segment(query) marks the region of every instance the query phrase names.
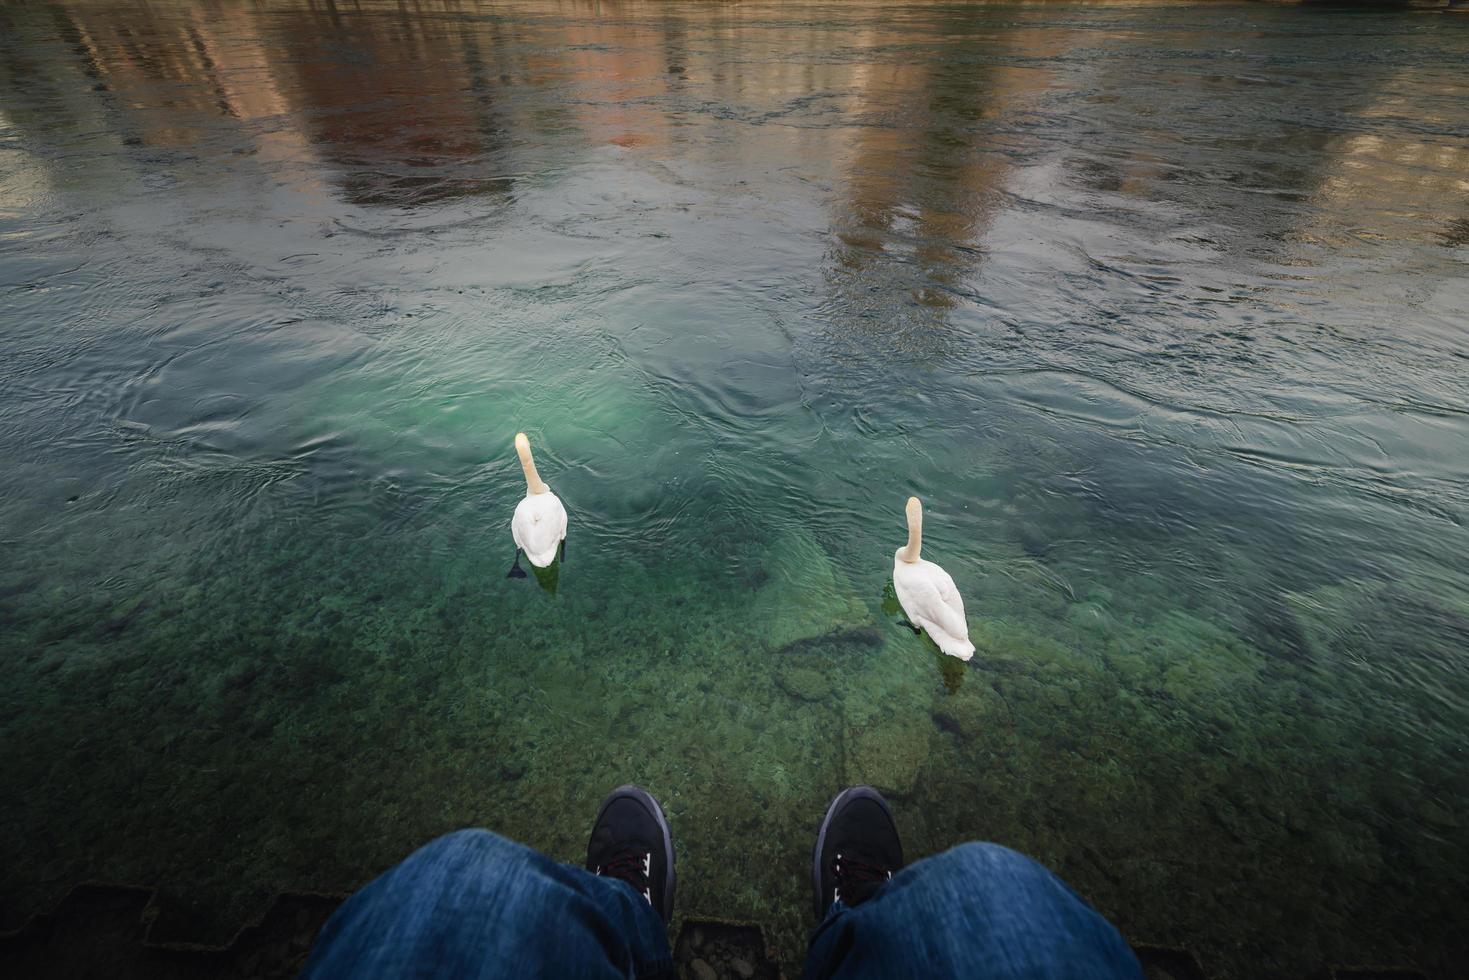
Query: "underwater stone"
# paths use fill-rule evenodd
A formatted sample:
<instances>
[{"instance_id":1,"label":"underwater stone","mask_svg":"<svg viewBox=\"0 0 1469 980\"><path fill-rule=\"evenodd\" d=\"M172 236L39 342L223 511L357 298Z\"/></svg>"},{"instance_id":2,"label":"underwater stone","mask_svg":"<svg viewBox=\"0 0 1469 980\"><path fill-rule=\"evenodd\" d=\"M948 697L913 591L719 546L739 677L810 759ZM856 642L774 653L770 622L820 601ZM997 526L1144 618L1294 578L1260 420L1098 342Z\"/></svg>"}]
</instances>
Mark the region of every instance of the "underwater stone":
<instances>
[{"instance_id":1,"label":"underwater stone","mask_svg":"<svg viewBox=\"0 0 1469 980\"><path fill-rule=\"evenodd\" d=\"M767 641L772 648L788 648L803 641L872 626L871 610L856 595L845 575L838 570L827 553L805 532L791 531L775 542L768 554L769 579L755 593L749 609L751 621L762 623Z\"/></svg>"},{"instance_id":2,"label":"underwater stone","mask_svg":"<svg viewBox=\"0 0 1469 980\"><path fill-rule=\"evenodd\" d=\"M1108 632L1113 626L1111 618L1104 608L1098 604L1093 602L1072 603L1067 610L1067 621L1077 627L1086 631L1101 634Z\"/></svg>"},{"instance_id":3,"label":"underwater stone","mask_svg":"<svg viewBox=\"0 0 1469 980\"><path fill-rule=\"evenodd\" d=\"M1017 674L1027 672L1027 665L1018 660L1012 658L999 656L976 656L971 662L975 668L984 671L1003 674Z\"/></svg>"},{"instance_id":4,"label":"underwater stone","mask_svg":"<svg viewBox=\"0 0 1469 980\"><path fill-rule=\"evenodd\" d=\"M1052 542L1049 536L1029 524L1019 524L1016 529L1016 538L1021 548L1026 555L1037 558L1042 557L1048 553L1052 546Z\"/></svg>"},{"instance_id":5,"label":"underwater stone","mask_svg":"<svg viewBox=\"0 0 1469 980\"><path fill-rule=\"evenodd\" d=\"M1248 610L1247 623L1248 628L1247 637L1253 644L1268 655L1280 659L1292 661L1311 658L1311 642L1285 596L1266 595L1257 598Z\"/></svg>"},{"instance_id":6,"label":"underwater stone","mask_svg":"<svg viewBox=\"0 0 1469 980\"><path fill-rule=\"evenodd\" d=\"M1076 664L1079 656L1074 649L1050 637L1036 633L1028 628L996 620L985 620L976 625L971 621L971 636L980 652L994 655L995 662L1004 661L1032 666L1040 664ZM978 654L973 662L980 662L982 657Z\"/></svg>"},{"instance_id":7,"label":"underwater stone","mask_svg":"<svg viewBox=\"0 0 1469 980\"><path fill-rule=\"evenodd\" d=\"M718 975L712 966L703 958L692 960L691 967L691 971L696 980L718 980Z\"/></svg>"},{"instance_id":8,"label":"underwater stone","mask_svg":"<svg viewBox=\"0 0 1469 980\"><path fill-rule=\"evenodd\" d=\"M754 968L750 963L743 959L739 958L734 958L730 964L735 973L745 980L749 980L754 974Z\"/></svg>"},{"instance_id":9,"label":"underwater stone","mask_svg":"<svg viewBox=\"0 0 1469 980\"><path fill-rule=\"evenodd\" d=\"M891 795L901 797L911 794L920 770L928 758L930 739L935 731L930 718L920 714L910 717L888 717L882 724L848 725L846 732L845 777L848 785L865 783Z\"/></svg>"},{"instance_id":10,"label":"underwater stone","mask_svg":"<svg viewBox=\"0 0 1469 980\"><path fill-rule=\"evenodd\" d=\"M0 585L0 599L4 599L22 595L35 591L41 585L41 579L34 576L26 579L16 580L4 585Z\"/></svg>"},{"instance_id":11,"label":"underwater stone","mask_svg":"<svg viewBox=\"0 0 1469 980\"><path fill-rule=\"evenodd\" d=\"M940 711L934 713L933 717L935 724L941 731L956 734L962 734L962 730L959 722L955 717L945 712Z\"/></svg>"},{"instance_id":12,"label":"underwater stone","mask_svg":"<svg viewBox=\"0 0 1469 980\"><path fill-rule=\"evenodd\" d=\"M1008 723L1008 709L998 694L986 684L970 684L937 704L932 716L934 723L940 731L955 735L966 741L972 741L980 738L992 731L999 725ZM1004 713L998 718L997 713Z\"/></svg>"},{"instance_id":13,"label":"underwater stone","mask_svg":"<svg viewBox=\"0 0 1469 980\"><path fill-rule=\"evenodd\" d=\"M790 696L799 700L811 702L820 702L828 699L832 693L831 685L825 675L818 671L810 668L796 668L778 673L776 680L781 689Z\"/></svg>"},{"instance_id":14,"label":"underwater stone","mask_svg":"<svg viewBox=\"0 0 1469 980\"><path fill-rule=\"evenodd\" d=\"M1448 809L1431 800L1423 800L1417 808L1417 813L1425 822L1442 829L1453 829L1459 826L1457 819Z\"/></svg>"}]
</instances>

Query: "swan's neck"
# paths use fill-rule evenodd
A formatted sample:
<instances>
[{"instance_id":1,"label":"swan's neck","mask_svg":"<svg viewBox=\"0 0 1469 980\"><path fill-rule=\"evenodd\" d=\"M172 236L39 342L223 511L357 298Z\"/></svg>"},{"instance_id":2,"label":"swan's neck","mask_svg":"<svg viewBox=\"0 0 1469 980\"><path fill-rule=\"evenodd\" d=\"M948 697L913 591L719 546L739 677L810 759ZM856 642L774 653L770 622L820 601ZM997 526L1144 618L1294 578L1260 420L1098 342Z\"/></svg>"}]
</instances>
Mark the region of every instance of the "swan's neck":
<instances>
[{"instance_id":1,"label":"swan's neck","mask_svg":"<svg viewBox=\"0 0 1469 980\"><path fill-rule=\"evenodd\" d=\"M899 560L908 563L915 563L919 561L921 549L921 519L910 519L909 524L908 542L905 548L901 549L898 554Z\"/></svg>"},{"instance_id":2,"label":"swan's neck","mask_svg":"<svg viewBox=\"0 0 1469 980\"><path fill-rule=\"evenodd\" d=\"M517 450L527 484L527 495L532 496L548 492L549 488L540 478L528 445L523 447L517 446Z\"/></svg>"}]
</instances>

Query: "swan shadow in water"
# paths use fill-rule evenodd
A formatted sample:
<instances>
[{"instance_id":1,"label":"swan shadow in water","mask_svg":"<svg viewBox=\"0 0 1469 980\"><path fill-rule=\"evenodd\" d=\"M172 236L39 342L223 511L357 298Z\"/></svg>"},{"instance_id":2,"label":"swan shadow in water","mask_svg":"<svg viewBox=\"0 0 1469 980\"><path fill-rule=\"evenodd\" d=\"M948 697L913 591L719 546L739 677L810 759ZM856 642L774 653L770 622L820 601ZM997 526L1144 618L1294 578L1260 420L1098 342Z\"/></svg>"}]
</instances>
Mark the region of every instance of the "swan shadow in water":
<instances>
[{"instance_id":1,"label":"swan shadow in water","mask_svg":"<svg viewBox=\"0 0 1469 980\"><path fill-rule=\"evenodd\" d=\"M544 567L531 566L534 577L542 590L552 597L556 596L559 583L559 578L564 557L564 543L563 541L562 553L557 560Z\"/></svg>"},{"instance_id":2,"label":"swan shadow in water","mask_svg":"<svg viewBox=\"0 0 1469 980\"><path fill-rule=\"evenodd\" d=\"M917 626L907 619L897 595L891 576L885 583L883 595L881 602L881 611L887 616L891 618L899 625L918 635L923 635L922 630Z\"/></svg>"},{"instance_id":3,"label":"swan shadow in water","mask_svg":"<svg viewBox=\"0 0 1469 980\"><path fill-rule=\"evenodd\" d=\"M952 696L958 692L968 671L967 662L951 656L945 653L929 638L925 636L925 646L931 648L931 652L936 662L941 679L948 695Z\"/></svg>"},{"instance_id":4,"label":"swan shadow in water","mask_svg":"<svg viewBox=\"0 0 1469 980\"><path fill-rule=\"evenodd\" d=\"M560 571L566 557L566 546L564 538L559 547L557 558L548 565L543 567L527 562L538 585L549 595L554 597L558 590ZM519 562L521 551L517 549L513 566L507 577L523 579L529 577Z\"/></svg>"}]
</instances>

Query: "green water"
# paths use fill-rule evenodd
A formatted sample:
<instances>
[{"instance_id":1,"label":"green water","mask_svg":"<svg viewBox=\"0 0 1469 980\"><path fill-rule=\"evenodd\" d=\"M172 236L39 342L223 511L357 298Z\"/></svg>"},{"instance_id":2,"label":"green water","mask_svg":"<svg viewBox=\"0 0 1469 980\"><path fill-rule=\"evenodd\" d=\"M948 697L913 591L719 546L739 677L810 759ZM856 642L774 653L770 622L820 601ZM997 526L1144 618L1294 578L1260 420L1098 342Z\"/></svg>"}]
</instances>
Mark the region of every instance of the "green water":
<instances>
[{"instance_id":1,"label":"green water","mask_svg":"<svg viewBox=\"0 0 1469 980\"><path fill-rule=\"evenodd\" d=\"M86 879L161 885L169 931L222 939L279 889L349 891L439 832L479 824L574 860L604 791L636 780L664 801L679 845L679 915L759 921L794 972L809 924L805 861L822 807L843 784L866 780L890 793L911 855L992 838L1044 859L1139 942L1188 947L1215 977L1297 976L1328 963L1462 963L1469 874L1469 355L1469 17L1419 11L1364 13L1268 6L89 3L0 5L0 927L10 927ZM902 628L885 593L908 494L925 500L925 556L946 566L965 596L977 656L961 665ZM510 580L510 516L524 489L510 440L522 428L571 517L567 559L553 578Z\"/></svg>"}]
</instances>

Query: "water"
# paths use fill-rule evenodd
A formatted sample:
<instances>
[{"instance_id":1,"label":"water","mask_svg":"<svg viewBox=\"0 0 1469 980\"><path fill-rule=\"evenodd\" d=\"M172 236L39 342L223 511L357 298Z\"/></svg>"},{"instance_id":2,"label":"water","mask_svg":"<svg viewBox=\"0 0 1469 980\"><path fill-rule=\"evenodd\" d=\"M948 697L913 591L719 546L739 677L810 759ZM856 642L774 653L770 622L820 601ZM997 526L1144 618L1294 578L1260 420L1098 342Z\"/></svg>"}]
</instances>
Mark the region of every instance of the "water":
<instances>
[{"instance_id":1,"label":"water","mask_svg":"<svg viewBox=\"0 0 1469 980\"><path fill-rule=\"evenodd\" d=\"M635 779L666 802L680 846L680 914L761 921L793 969L808 925L804 861L829 795L857 779L888 789L914 856L978 836L1024 849L1055 867L1137 941L1189 947L1215 976L1298 975L1329 962L1461 963L1469 860L1469 568L1469 359L1469 17L1218 4L1214 6L23 3L0 7L0 658L0 897L10 926L86 878L162 885L167 929L190 938L225 937L275 890L349 890L438 832L482 824L574 860L602 792ZM926 501L926 550L964 591L979 655L965 667L903 630L884 595L909 493ZM572 516L567 559L555 579L510 581L509 517L523 490L510 439L521 428Z\"/></svg>"}]
</instances>

